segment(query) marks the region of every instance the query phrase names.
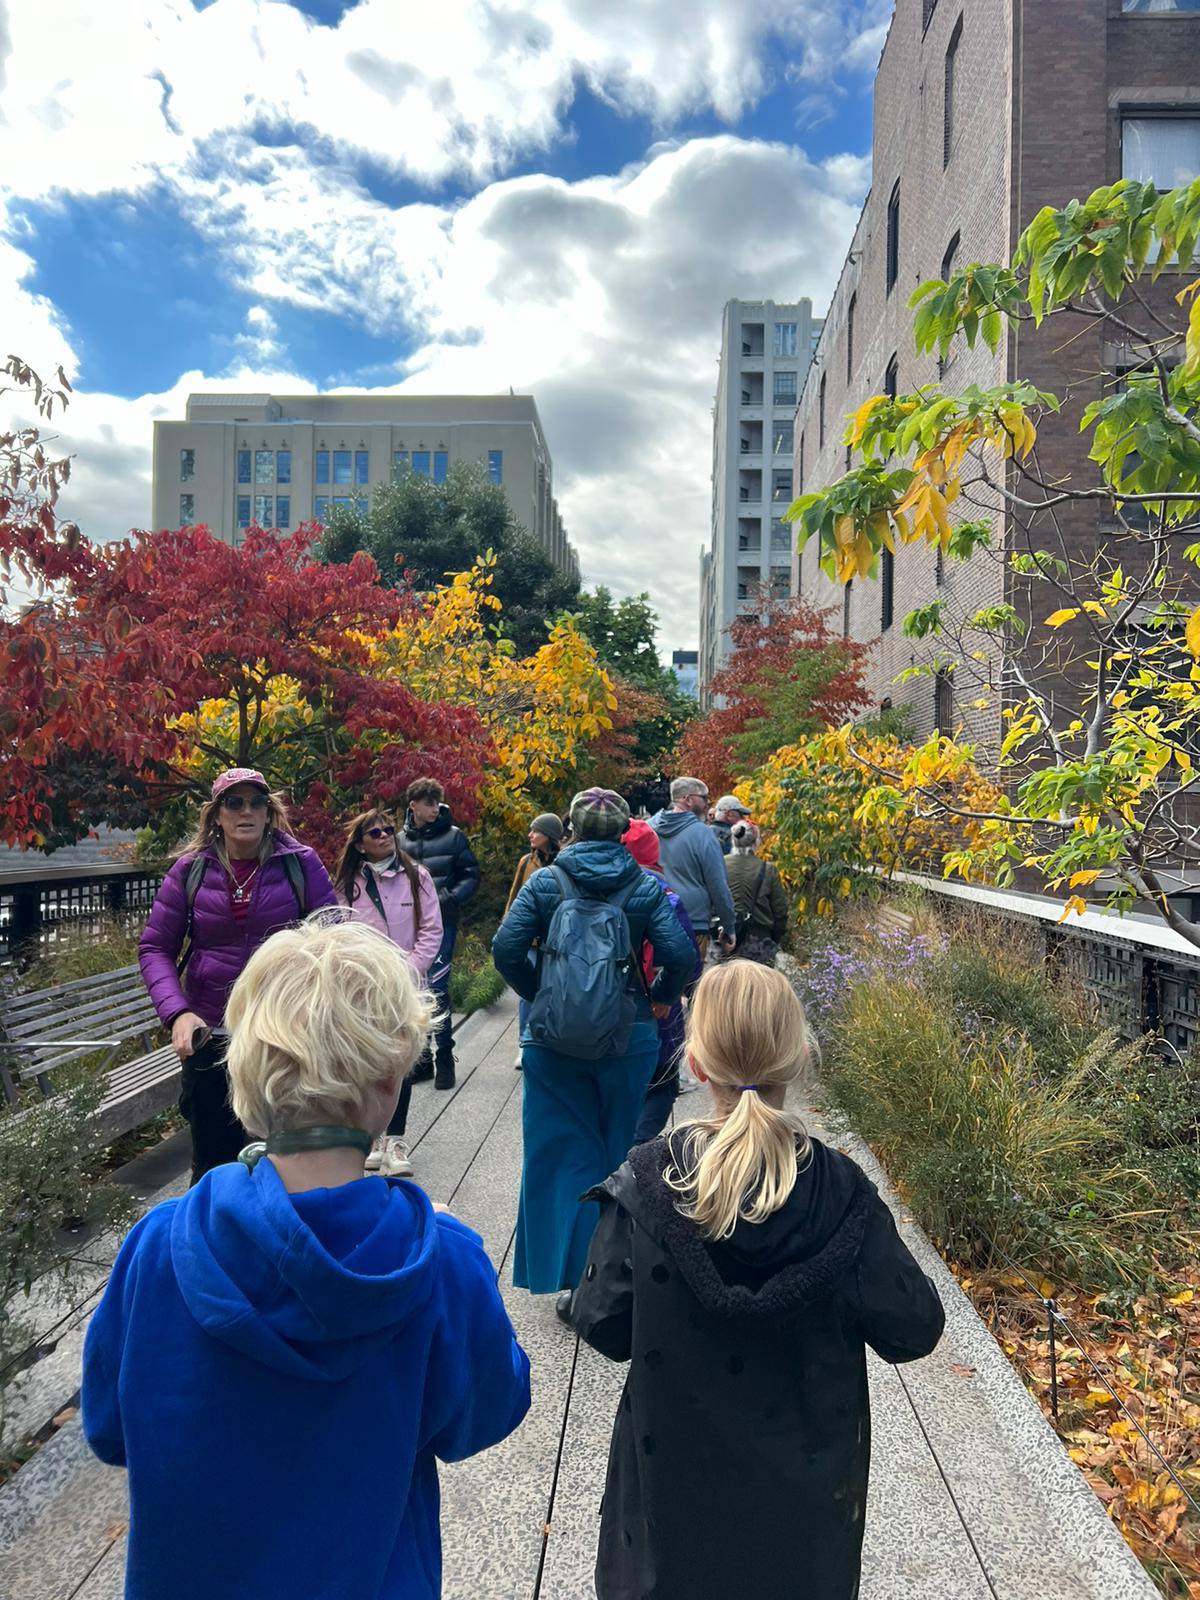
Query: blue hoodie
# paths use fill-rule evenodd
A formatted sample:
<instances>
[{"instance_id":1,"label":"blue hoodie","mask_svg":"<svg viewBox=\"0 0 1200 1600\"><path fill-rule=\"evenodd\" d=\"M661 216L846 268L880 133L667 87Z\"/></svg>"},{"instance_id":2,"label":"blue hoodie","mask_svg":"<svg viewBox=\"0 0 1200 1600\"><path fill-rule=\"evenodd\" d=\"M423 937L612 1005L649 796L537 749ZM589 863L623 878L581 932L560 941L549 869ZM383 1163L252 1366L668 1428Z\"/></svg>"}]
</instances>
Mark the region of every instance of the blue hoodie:
<instances>
[{"instance_id":1,"label":"blue hoodie","mask_svg":"<svg viewBox=\"0 0 1200 1600\"><path fill-rule=\"evenodd\" d=\"M442 1587L437 1459L461 1460L501 1440L518 1425L530 1405L529 1362L517 1343L480 1239L407 1182L375 1178L289 1196L270 1159L249 1170L235 1163L214 1169L183 1198L156 1206L128 1235L86 1337L82 1398L84 1435L100 1459L129 1468L131 1514L125 1600L240 1600L249 1595L313 1600L436 1600Z\"/></svg>"},{"instance_id":2,"label":"blue hoodie","mask_svg":"<svg viewBox=\"0 0 1200 1600\"><path fill-rule=\"evenodd\" d=\"M650 825L659 836L661 865L665 876L682 901L697 935L708 935L711 917L718 914L727 933L733 934L736 918L720 843L713 830L692 812L665 809L650 817Z\"/></svg>"}]
</instances>

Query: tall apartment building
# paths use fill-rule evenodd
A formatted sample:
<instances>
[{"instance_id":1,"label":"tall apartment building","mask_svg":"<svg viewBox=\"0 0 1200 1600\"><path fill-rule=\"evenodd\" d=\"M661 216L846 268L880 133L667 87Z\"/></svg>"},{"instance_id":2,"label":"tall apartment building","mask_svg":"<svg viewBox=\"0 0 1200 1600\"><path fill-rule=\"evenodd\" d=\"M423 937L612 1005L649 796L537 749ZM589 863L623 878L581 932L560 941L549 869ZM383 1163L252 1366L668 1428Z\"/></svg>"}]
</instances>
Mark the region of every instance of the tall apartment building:
<instances>
[{"instance_id":1,"label":"tall apartment building","mask_svg":"<svg viewBox=\"0 0 1200 1600\"><path fill-rule=\"evenodd\" d=\"M553 492L552 462L534 400L528 395L446 396L205 393L188 396L185 421L154 422L152 526L159 528L204 523L219 538L236 544L251 523L287 530L313 518L321 520L330 508L363 500L373 486L388 483L397 466L442 483L452 463L481 464L492 482L502 487L515 516L539 541L560 570L578 575L578 558L568 540Z\"/></svg>"},{"instance_id":2,"label":"tall apartment building","mask_svg":"<svg viewBox=\"0 0 1200 1600\"><path fill-rule=\"evenodd\" d=\"M764 586L777 593L789 593L791 532L781 517L793 498L793 422L796 403L821 327L807 298L794 303L731 300L724 307L719 374L713 416L711 547L701 557L699 684L703 703L709 682L728 654L727 629L741 606Z\"/></svg>"},{"instance_id":3,"label":"tall apartment building","mask_svg":"<svg viewBox=\"0 0 1200 1600\"><path fill-rule=\"evenodd\" d=\"M1200 173L1200 0L898 0L874 85L873 182L833 296L795 418L797 492L827 485L848 468L843 419L872 394L906 392L942 380L953 393L974 382L986 388L1020 376L1067 399L1061 417L1043 419L1038 458L1046 477L1088 479L1087 442L1078 431L1082 409L1131 358L1083 326L1067 338L1061 323L1012 332L995 354L956 339L945 362L913 353L909 296L918 285L973 261L1008 261L1021 231L1043 205L1060 206L1122 176L1174 187ZM820 573L814 545L793 559L793 583L816 604L836 608L847 636L876 644L869 661L874 700L909 704L917 734L961 727L987 751L999 744L1000 704L980 708L945 675L894 687L895 676L917 658L900 625L912 607L942 595L953 614L1003 600L1005 579L998 564L981 556L966 564L944 563L924 544L899 547L894 559L884 557L879 581L837 586ZM1077 551L1091 551L1106 532L1097 506L1063 507L1061 533ZM1003 549L1005 516L995 510L996 544ZM1164 279L1157 288L1165 299L1180 285Z\"/></svg>"}]
</instances>

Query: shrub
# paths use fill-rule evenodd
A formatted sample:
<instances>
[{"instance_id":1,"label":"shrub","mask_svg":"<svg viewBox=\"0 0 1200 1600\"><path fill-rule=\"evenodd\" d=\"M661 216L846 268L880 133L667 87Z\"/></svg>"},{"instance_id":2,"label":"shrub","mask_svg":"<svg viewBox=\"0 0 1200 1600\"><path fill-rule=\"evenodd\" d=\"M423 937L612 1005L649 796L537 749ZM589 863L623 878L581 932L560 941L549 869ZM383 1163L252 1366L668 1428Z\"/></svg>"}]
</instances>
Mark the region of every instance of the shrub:
<instances>
[{"instance_id":1,"label":"shrub","mask_svg":"<svg viewBox=\"0 0 1200 1600\"><path fill-rule=\"evenodd\" d=\"M0 1428L2 1432L5 1394L20 1377L31 1336L21 1311L21 1300L37 1279L52 1273L66 1280L75 1262L62 1254L58 1232L67 1221L77 1225L123 1225L131 1219L134 1202L130 1193L107 1182L92 1183L83 1165L86 1126L99 1098L99 1086L93 1083L46 1102L0 1126Z\"/></svg>"},{"instance_id":2,"label":"shrub","mask_svg":"<svg viewBox=\"0 0 1200 1600\"><path fill-rule=\"evenodd\" d=\"M984 1026L968 1033L945 1004L936 986L876 974L848 989L826 1052L825 1082L837 1106L832 1118L851 1127L875 1148L929 1233L953 1258L967 1265L989 1265L1004 1255L1045 1268L1063 1264L1086 1280L1127 1281L1146 1272L1148 1257L1130 1223L1157 1207L1148 1175L1124 1162L1104 1121L1095 1111L1097 1088L1108 1071L1118 1077L1143 1050L1141 1044L1115 1052L1113 1035L1101 1035L1075 1064L1055 1080L1043 1073L1028 1041L1010 1029L1003 1039Z\"/></svg>"}]
</instances>

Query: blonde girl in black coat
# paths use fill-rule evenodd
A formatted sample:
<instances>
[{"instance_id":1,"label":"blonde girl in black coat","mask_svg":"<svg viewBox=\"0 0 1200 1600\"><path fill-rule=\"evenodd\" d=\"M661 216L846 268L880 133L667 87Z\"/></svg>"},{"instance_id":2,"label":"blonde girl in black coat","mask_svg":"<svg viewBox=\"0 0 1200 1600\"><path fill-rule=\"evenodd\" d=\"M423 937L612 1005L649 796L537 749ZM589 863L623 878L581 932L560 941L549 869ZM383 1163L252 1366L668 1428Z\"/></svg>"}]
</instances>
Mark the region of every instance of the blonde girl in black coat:
<instances>
[{"instance_id":1,"label":"blonde girl in black coat","mask_svg":"<svg viewBox=\"0 0 1200 1600\"><path fill-rule=\"evenodd\" d=\"M870 1453L866 1344L887 1362L904 1362L929 1354L942 1334L943 1312L935 1290L900 1240L890 1211L854 1161L809 1136L784 1099L808 1065L810 1049L802 1007L781 971L735 959L705 972L690 1009L687 1055L693 1070L712 1090L715 1114L634 1149L627 1162L588 1197L603 1202L583 1279L572 1298L571 1319L583 1339L612 1359L631 1363L611 1443L596 1572L598 1600L730 1600L854 1600L858 1589Z\"/></svg>"}]
</instances>

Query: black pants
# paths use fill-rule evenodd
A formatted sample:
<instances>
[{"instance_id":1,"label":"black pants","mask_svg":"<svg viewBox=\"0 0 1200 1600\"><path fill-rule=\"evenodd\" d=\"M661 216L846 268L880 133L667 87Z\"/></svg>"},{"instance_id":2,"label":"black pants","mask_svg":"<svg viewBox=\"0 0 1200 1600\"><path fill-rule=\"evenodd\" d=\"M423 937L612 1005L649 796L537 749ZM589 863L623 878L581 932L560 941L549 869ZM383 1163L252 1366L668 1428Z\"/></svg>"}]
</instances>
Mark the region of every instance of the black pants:
<instances>
[{"instance_id":1,"label":"black pants","mask_svg":"<svg viewBox=\"0 0 1200 1600\"><path fill-rule=\"evenodd\" d=\"M227 1040L210 1041L182 1063L182 1086L178 1106L189 1125L192 1138L191 1184L195 1184L212 1168L235 1160L250 1138L234 1114L229 1102L229 1081L224 1059Z\"/></svg>"},{"instance_id":2,"label":"black pants","mask_svg":"<svg viewBox=\"0 0 1200 1600\"><path fill-rule=\"evenodd\" d=\"M406 1131L407 1116L411 1100L413 1087L410 1074L406 1076L402 1085L396 1109L388 1125L387 1132L388 1136L403 1136Z\"/></svg>"}]
</instances>

